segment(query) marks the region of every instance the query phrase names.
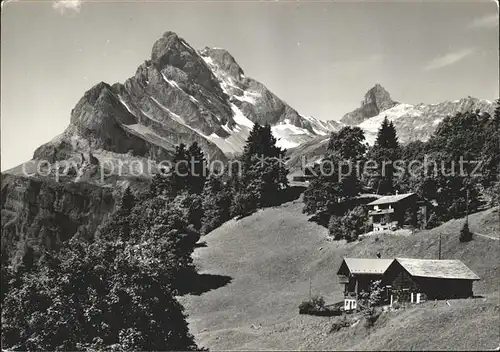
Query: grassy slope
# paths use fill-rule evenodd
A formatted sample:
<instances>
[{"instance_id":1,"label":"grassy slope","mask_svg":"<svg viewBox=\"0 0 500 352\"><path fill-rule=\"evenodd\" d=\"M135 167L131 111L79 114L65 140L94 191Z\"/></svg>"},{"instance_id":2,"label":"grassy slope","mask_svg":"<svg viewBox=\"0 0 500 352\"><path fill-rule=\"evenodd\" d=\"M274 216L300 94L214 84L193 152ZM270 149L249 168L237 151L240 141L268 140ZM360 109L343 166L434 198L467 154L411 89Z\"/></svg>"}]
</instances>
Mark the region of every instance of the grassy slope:
<instances>
[{"instance_id":1,"label":"grassy slope","mask_svg":"<svg viewBox=\"0 0 500 352\"><path fill-rule=\"evenodd\" d=\"M201 273L232 276L232 283L196 296L191 295L180 298L189 316L190 327L201 345L214 349L409 349L417 348L458 349L491 348L498 346L498 303L499 251L500 241L479 237L469 243L463 244L458 241L458 234L462 221L453 221L433 230L419 233L409 237L394 236L370 237L356 243L326 242L327 230L311 222L301 212L303 205L299 200L274 208L266 209L241 220L232 220L203 238L208 246L196 249L194 256ZM309 296L310 281L313 294L322 294L329 304L341 300L341 286L337 283L336 272L343 256L362 256L373 257L380 251L383 257L403 256L408 257L436 258L439 233L442 234L442 258L460 258L483 279L474 288L476 294L486 295L484 299L453 301L451 308L443 302L438 302L439 314L435 314L434 302L400 312L387 313L369 335L361 325L333 334L328 333L333 318L304 316L298 315L298 303ZM471 229L487 235L495 235L498 209L472 215L469 220ZM469 334L462 334L461 331L475 331ZM389 313L395 316L388 320Z\"/></svg>"}]
</instances>

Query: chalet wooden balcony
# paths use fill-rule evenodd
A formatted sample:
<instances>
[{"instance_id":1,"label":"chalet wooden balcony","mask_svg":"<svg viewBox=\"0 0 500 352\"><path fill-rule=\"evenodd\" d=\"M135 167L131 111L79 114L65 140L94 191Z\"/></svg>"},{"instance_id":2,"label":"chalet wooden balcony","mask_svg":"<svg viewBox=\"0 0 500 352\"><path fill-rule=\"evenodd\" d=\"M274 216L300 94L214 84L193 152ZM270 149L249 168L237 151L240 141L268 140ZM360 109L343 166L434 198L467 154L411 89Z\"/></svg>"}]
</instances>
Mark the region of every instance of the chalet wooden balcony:
<instances>
[{"instance_id":1,"label":"chalet wooden balcony","mask_svg":"<svg viewBox=\"0 0 500 352\"><path fill-rule=\"evenodd\" d=\"M349 282L349 277L347 276L342 275L338 275L339 283L340 284L348 284Z\"/></svg>"},{"instance_id":2,"label":"chalet wooden balcony","mask_svg":"<svg viewBox=\"0 0 500 352\"><path fill-rule=\"evenodd\" d=\"M394 209L392 208L387 208L387 209L369 210L368 214L371 216L372 215L377 215L392 214L394 213Z\"/></svg>"}]
</instances>

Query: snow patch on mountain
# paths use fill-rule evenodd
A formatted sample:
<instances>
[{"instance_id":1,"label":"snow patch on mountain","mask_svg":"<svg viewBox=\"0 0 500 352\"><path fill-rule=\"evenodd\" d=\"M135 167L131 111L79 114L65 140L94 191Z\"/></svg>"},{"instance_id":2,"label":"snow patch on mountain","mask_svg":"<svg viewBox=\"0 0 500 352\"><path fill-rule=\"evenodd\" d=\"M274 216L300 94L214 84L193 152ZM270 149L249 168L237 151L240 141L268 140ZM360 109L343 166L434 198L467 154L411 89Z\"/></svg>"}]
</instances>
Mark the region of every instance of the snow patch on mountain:
<instances>
[{"instance_id":1,"label":"snow patch on mountain","mask_svg":"<svg viewBox=\"0 0 500 352\"><path fill-rule=\"evenodd\" d=\"M207 137L207 139L214 143L218 147L227 155L236 155L241 153L251 130L246 126L242 126L240 125L237 131L231 131L230 137L223 138L214 133Z\"/></svg>"},{"instance_id":2,"label":"snow patch on mountain","mask_svg":"<svg viewBox=\"0 0 500 352\"><path fill-rule=\"evenodd\" d=\"M243 96L234 95L234 98L243 102L247 102L254 105L256 104L257 100L261 95L261 94L257 92L253 92L246 90L245 90L243 94Z\"/></svg>"},{"instance_id":3,"label":"snow patch on mountain","mask_svg":"<svg viewBox=\"0 0 500 352\"><path fill-rule=\"evenodd\" d=\"M231 108L233 112L233 118L234 120L237 124L251 128L253 128L254 123L247 118L243 113L235 104L231 103Z\"/></svg>"},{"instance_id":4,"label":"snow patch on mountain","mask_svg":"<svg viewBox=\"0 0 500 352\"><path fill-rule=\"evenodd\" d=\"M409 104L405 104L401 103L391 108L386 110L379 114L362 122L362 123L358 125L361 128L366 132L372 133L376 133L380 127L385 117L390 121L394 121L398 119L403 116L411 116L416 117L421 116L422 112L416 109L413 105Z\"/></svg>"},{"instance_id":5,"label":"snow patch on mountain","mask_svg":"<svg viewBox=\"0 0 500 352\"><path fill-rule=\"evenodd\" d=\"M312 138L312 134L307 130L303 128L298 127L294 125L286 118L283 123L271 127L271 129L273 134L277 140L277 146L287 149L296 147L302 143Z\"/></svg>"}]
</instances>

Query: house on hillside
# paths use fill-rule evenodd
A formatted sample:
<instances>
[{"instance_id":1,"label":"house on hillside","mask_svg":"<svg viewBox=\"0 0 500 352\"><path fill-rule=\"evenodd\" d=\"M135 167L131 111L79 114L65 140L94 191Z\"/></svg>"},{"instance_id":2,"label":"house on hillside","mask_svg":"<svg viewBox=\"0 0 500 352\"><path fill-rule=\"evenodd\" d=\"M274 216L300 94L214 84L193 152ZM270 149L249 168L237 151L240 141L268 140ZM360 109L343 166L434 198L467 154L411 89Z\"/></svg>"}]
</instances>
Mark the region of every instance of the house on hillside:
<instances>
[{"instance_id":1,"label":"house on hillside","mask_svg":"<svg viewBox=\"0 0 500 352\"><path fill-rule=\"evenodd\" d=\"M302 175L299 175L293 176L292 180L296 182L308 182L314 178L316 174L313 170L314 166L315 165L310 165L305 167L304 172Z\"/></svg>"},{"instance_id":2,"label":"house on hillside","mask_svg":"<svg viewBox=\"0 0 500 352\"><path fill-rule=\"evenodd\" d=\"M405 224L410 225L416 224L417 207L418 209L416 193L407 193L405 194L388 195L375 200L367 204L369 208L369 214L374 231L394 230Z\"/></svg>"},{"instance_id":3,"label":"house on hillside","mask_svg":"<svg viewBox=\"0 0 500 352\"><path fill-rule=\"evenodd\" d=\"M384 274L395 259L388 259L350 258L344 258L337 272L339 283L344 285L344 310L350 310L357 309L357 300L359 295L362 291L369 292L372 281L382 280ZM387 299L388 295L384 297Z\"/></svg>"},{"instance_id":4,"label":"house on hillside","mask_svg":"<svg viewBox=\"0 0 500 352\"><path fill-rule=\"evenodd\" d=\"M420 259L396 258L391 264L383 275L383 285L388 288L391 305L394 300L404 302L419 303L426 299L442 299L467 298L473 296L473 282L481 279L460 260L442 260Z\"/></svg>"},{"instance_id":5,"label":"house on hillside","mask_svg":"<svg viewBox=\"0 0 500 352\"><path fill-rule=\"evenodd\" d=\"M419 303L429 299L442 299L465 298L473 296L473 282L481 279L460 260L439 260L402 258L388 259L353 258L344 258L337 272L340 284L344 285L344 310L358 309L358 299L361 292L370 292L372 282L381 280L380 286L382 289L381 304L391 304L396 301L401 302Z\"/></svg>"}]
</instances>

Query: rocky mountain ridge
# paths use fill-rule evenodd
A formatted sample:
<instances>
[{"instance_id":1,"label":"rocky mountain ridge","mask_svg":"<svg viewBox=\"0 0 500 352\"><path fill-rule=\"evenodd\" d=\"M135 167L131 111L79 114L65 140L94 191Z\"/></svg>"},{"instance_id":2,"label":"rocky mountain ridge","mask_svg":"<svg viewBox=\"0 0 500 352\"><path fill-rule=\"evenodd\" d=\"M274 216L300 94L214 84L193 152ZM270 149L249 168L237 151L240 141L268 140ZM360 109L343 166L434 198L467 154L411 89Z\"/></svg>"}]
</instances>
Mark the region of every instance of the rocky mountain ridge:
<instances>
[{"instance_id":1,"label":"rocky mountain ridge","mask_svg":"<svg viewBox=\"0 0 500 352\"><path fill-rule=\"evenodd\" d=\"M451 101L446 101L435 104L426 104L422 103L414 105L394 101L386 90L380 84L376 84L365 95L360 107L344 115L337 130L346 125L357 126L364 131L366 142L372 146L375 142L377 133L385 117L394 123L398 136L399 142L403 144L416 140L426 141L434 132L442 120L447 116L453 116L457 113L480 110L486 118L493 116L494 108L494 102L488 100L469 97ZM326 150L328 136L319 136L301 145L288 151L288 164L291 169L297 170L313 163L320 161Z\"/></svg>"},{"instance_id":2,"label":"rocky mountain ridge","mask_svg":"<svg viewBox=\"0 0 500 352\"><path fill-rule=\"evenodd\" d=\"M59 160L90 151L100 160L107 153L129 154L139 157L161 160L170 158L176 144L197 142L211 159L224 160L242 152L245 141L254 123L270 123L281 147L294 147L321 135L326 135L340 126L334 122L326 122L303 116L271 92L261 83L246 76L232 55L223 49L207 48L197 51L174 32L166 32L152 47L151 58L139 66L134 76L121 83L111 85L101 82L86 92L72 111L70 124L64 133L35 151L33 159Z\"/></svg>"}]
</instances>

